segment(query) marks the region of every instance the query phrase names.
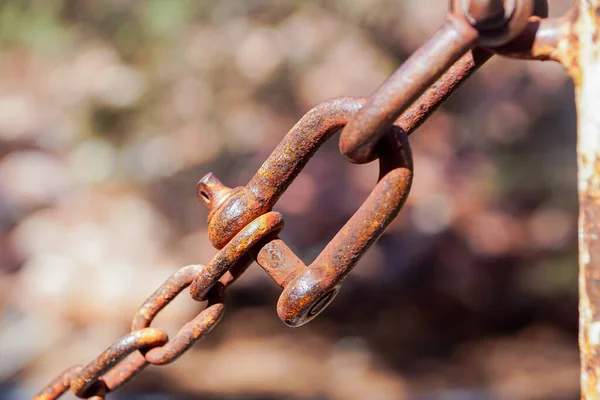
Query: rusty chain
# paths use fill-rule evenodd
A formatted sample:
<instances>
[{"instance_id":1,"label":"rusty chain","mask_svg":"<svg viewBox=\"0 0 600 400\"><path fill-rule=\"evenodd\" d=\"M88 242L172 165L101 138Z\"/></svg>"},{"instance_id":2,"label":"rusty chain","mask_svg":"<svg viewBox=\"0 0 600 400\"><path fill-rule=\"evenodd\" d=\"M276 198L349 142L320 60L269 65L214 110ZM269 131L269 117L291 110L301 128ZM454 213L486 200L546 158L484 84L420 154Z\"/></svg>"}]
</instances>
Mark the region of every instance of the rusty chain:
<instances>
[{"instance_id":1,"label":"rusty chain","mask_svg":"<svg viewBox=\"0 0 600 400\"><path fill-rule=\"evenodd\" d=\"M446 21L438 31L401 66L370 98L342 97L325 101L308 112L282 140L248 184L243 187L227 188L211 172L198 182L198 198L210 209L208 239L219 251L207 265L189 265L175 272L143 303L133 319L131 332L116 341L88 365L68 368L33 398L40 400L56 399L69 389L78 397L100 399L125 383L150 364L163 365L172 362L210 331L224 314L224 290L239 277L253 261L257 262L283 290L277 305L277 314L288 326L300 326L312 320L334 299L344 280L361 257L382 234L400 211L408 195L413 179L412 155L407 139L454 90L495 53L518 58L543 60L551 58L559 43L561 21L547 19L547 0L452 0ZM378 182L366 200L310 265L306 266L278 236L284 225L283 215L271 209L322 144L341 128L339 146L342 154L353 163L365 163L378 159L380 167ZM189 285L192 299L206 302L205 308L170 340L164 331L150 326L155 316Z\"/></svg>"}]
</instances>

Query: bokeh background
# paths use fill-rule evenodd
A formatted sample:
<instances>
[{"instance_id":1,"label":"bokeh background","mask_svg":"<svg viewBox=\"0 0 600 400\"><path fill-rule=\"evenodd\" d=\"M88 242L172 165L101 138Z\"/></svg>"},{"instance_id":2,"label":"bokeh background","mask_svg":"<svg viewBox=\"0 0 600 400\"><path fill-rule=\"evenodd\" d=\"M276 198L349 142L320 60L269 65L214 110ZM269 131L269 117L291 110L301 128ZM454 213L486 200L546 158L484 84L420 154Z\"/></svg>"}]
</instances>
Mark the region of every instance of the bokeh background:
<instances>
[{"instance_id":1,"label":"bokeh background","mask_svg":"<svg viewBox=\"0 0 600 400\"><path fill-rule=\"evenodd\" d=\"M230 187L245 184L292 125L313 106L335 95L369 96L442 22L448 6L446 0L319 0L297 1L253 0L0 0L0 399L26 399L69 365L86 363L126 331L138 306L170 273L187 264L207 263L215 252L207 240L207 211L195 197L195 183L210 170ZM572 85L558 64L518 61L494 57L410 138L415 160L415 182L408 202L392 226L355 269L335 301L315 322L293 330L279 321L274 310L280 290L256 264L228 291L225 317L213 332L174 364L150 368L114 395L114 399L557 399L578 399L575 113ZM287 219L282 238L309 263L368 195L377 178L377 165L352 166L339 155L335 136L311 161L276 207ZM202 307L183 293L153 324L173 334ZM568 10L571 1L549 0L552 16Z\"/></svg>"}]
</instances>

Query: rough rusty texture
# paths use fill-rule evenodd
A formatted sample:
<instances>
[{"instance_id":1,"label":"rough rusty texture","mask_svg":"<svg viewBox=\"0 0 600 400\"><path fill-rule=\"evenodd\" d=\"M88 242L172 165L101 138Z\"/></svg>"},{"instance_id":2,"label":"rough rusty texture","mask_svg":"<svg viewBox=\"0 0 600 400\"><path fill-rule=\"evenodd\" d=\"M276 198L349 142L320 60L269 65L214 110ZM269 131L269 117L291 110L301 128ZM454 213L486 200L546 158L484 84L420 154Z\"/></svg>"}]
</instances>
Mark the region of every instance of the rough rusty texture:
<instances>
[{"instance_id":1,"label":"rough rusty texture","mask_svg":"<svg viewBox=\"0 0 600 400\"><path fill-rule=\"evenodd\" d=\"M207 194L209 200L204 203L212 206L209 216L209 239L214 246L220 249L227 243L243 228L259 216L270 210L321 145L347 122L347 116L352 115L365 103L363 99L345 97L328 100L310 110L292 129L283 139L248 184L234 189L215 187L214 177L210 174L200 180L198 192Z\"/></svg>"},{"instance_id":2,"label":"rough rusty texture","mask_svg":"<svg viewBox=\"0 0 600 400\"><path fill-rule=\"evenodd\" d=\"M173 338L167 342L168 338L163 331L148 328L153 320L163 308L169 304L176 296L193 282L206 267L199 265L191 265L182 268L169 277L142 305L134 317L131 328L132 333L119 340L112 345L94 361L84 368L80 366L73 367L64 372L39 393L35 399L45 400L56 399L70 388L79 396L99 398L123 385L150 364L163 365L172 362L208 333L219 321L223 314L224 308L223 299L225 284L217 282L207 294L208 303L205 309L189 322L185 324ZM238 276L230 275L225 281L231 282Z\"/></svg>"},{"instance_id":3,"label":"rough rusty texture","mask_svg":"<svg viewBox=\"0 0 600 400\"><path fill-rule=\"evenodd\" d=\"M101 379L104 384L106 393L111 392L115 390L132 379L145 369L150 363L146 361L146 359L142 353L138 350L128 355L115 366L111 368L108 372L103 375Z\"/></svg>"},{"instance_id":4,"label":"rough rusty texture","mask_svg":"<svg viewBox=\"0 0 600 400\"><path fill-rule=\"evenodd\" d=\"M206 308L191 321L185 324L173 338L166 344L160 347L153 348L143 355L141 351L136 351L128 356L103 376L103 380L108 390L113 391L131 379L145 368L149 364L163 365L172 362L210 331L222 316L224 308L222 299L223 293L223 285L218 284L209 294L208 298L209 302ZM201 265L190 265L180 269L172 275L150 296L146 300L138 310L133 319L131 330L136 331L148 328L158 313L166 306L182 291L189 286L196 276L205 268Z\"/></svg>"},{"instance_id":5,"label":"rough rusty texture","mask_svg":"<svg viewBox=\"0 0 600 400\"><path fill-rule=\"evenodd\" d=\"M573 16L572 30L569 39L569 50L563 53L563 63L572 77L575 84L578 119L578 140L577 147L579 204L580 208L579 221L579 264L580 268L579 281L579 316L580 325L579 340L582 367L581 374L582 399L600 399L600 171L600 73L600 0L581 0Z\"/></svg>"},{"instance_id":6,"label":"rough rusty texture","mask_svg":"<svg viewBox=\"0 0 600 400\"><path fill-rule=\"evenodd\" d=\"M180 269L174 273L151 295L145 300L136 313L132 321L131 332L149 327L152 321L161 310L167 305L184 289L189 286L194 279L205 267L201 265L190 265Z\"/></svg>"},{"instance_id":7,"label":"rough rusty texture","mask_svg":"<svg viewBox=\"0 0 600 400\"><path fill-rule=\"evenodd\" d=\"M247 253L254 246L261 240L269 234L278 233L282 229L284 224L282 215L277 212L269 212L258 217L248 224L238 233L217 253L206 267L197 276L191 284L190 291L192 298L198 301L202 301L206 296L213 285Z\"/></svg>"},{"instance_id":8,"label":"rough rusty texture","mask_svg":"<svg viewBox=\"0 0 600 400\"><path fill-rule=\"evenodd\" d=\"M209 292L207 296L208 303L205 309L189 322L185 324L169 342L163 346L153 348L145 354L146 360L152 364L157 365L164 365L174 361L198 341L211 331L220 320L223 315L224 307L223 301L224 293L224 287L221 283L217 283Z\"/></svg>"},{"instance_id":9,"label":"rough rusty texture","mask_svg":"<svg viewBox=\"0 0 600 400\"><path fill-rule=\"evenodd\" d=\"M401 209L408 195L412 182L412 157L405 133L399 127L393 126L375 149L380 161L380 180L366 200L317 257L305 270L298 273L287 283L279 300L277 310L280 319L290 326L299 326L311 320L332 301L340 287L343 280L366 251L383 233Z\"/></svg>"},{"instance_id":10,"label":"rough rusty texture","mask_svg":"<svg viewBox=\"0 0 600 400\"><path fill-rule=\"evenodd\" d=\"M309 111L291 130L284 138L246 186L230 189L215 184L212 174L206 176L200 181L198 193L206 193L208 200L204 203L212 207L209 216L209 238L215 247L221 248L227 243L244 227L258 217L271 209L322 144L346 124L350 116L355 115L365 102L365 99L352 97L340 97L323 102ZM214 198L225 199L218 201Z\"/></svg>"},{"instance_id":11,"label":"rough rusty texture","mask_svg":"<svg viewBox=\"0 0 600 400\"><path fill-rule=\"evenodd\" d=\"M446 21L438 31L425 44L412 54L392 76L370 97L366 105L348 124L343 130L340 143L340 150L352 163L364 163L374 159L374 148L377 143L397 118L431 85L450 67L475 45L479 33L463 18L449 15Z\"/></svg>"},{"instance_id":12,"label":"rough rusty texture","mask_svg":"<svg viewBox=\"0 0 600 400\"><path fill-rule=\"evenodd\" d=\"M403 119L405 110L412 104L414 109L424 108L430 110L422 113L425 117L436 108L431 104L439 104L447 98L459 84L488 59L490 55L480 50L473 54L465 54L476 44L492 49L509 44L521 43L515 53L530 53L531 41L536 34L529 32L530 43L523 44L522 32L529 27L530 18L536 15L544 18L548 13L547 0L452 0L451 5L451 12L443 26L421 47L410 56L402 65L369 99L366 105L341 133L340 150L352 163L365 163L374 159L373 147L397 118ZM424 93L432 85L440 89ZM413 124L416 128L420 124ZM408 132L414 129L409 127Z\"/></svg>"},{"instance_id":13,"label":"rough rusty texture","mask_svg":"<svg viewBox=\"0 0 600 400\"><path fill-rule=\"evenodd\" d=\"M82 370L83 366L74 366L64 371L55 379L42 389L38 394L33 397L33 400L52 400L56 399L66 392L70 387L71 382L71 378Z\"/></svg>"},{"instance_id":14,"label":"rough rusty texture","mask_svg":"<svg viewBox=\"0 0 600 400\"><path fill-rule=\"evenodd\" d=\"M563 32L568 25L567 18L547 20L548 12L547 0L535 0L534 16L529 18L521 33L509 42L498 47L494 47L488 50L477 47L469 51L457 61L409 107L401 114L396 123L409 135L419 128L435 110L453 94L455 90L486 62L495 53L514 58L534 60L541 60L556 59L559 39L564 37Z\"/></svg>"},{"instance_id":15,"label":"rough rusty texture","mask_svg":"<svg viewBox=\"0 0 600 400\"><path fill-rule=\"evenodd\" d=\"M544 19L537 17L531 17L528 24L519 37L507 44L493 49L496 53L513 58L529 60L548 60L559 61L561 54L561 42L565 36L570 24L570 19L566 17L551 19Z\"/></svg>"},{"instance_id":16,"label":"rough rusty texture","mask_svg":"<svg viewBox=\"0 0 600 400\"><path fill-rule=\"evenodd\" d=\"M401 115L395 123L409 135L416 131L439 106L449 97L453 94L455 90L494 54L479 47L469 51L456 62L408 108Z\"/></svg>"},{"instance_id":17,"label":"rough rusty texture","mask_svg":"<svg viewBox=\"0 0 600 400\"><path fill-rule=\"evenodd\" d=\"M281 288L285 287L289 281L300 271L304 270L306 266L287 245L287 244L277 237L270 237L263 243L261 243L255 248L253 253L257 262L271 277Z\"/></svg>"},{"instance_id":18,"label":"rough rusty texture","mask_svg":"<svg viewBox=\"0 0 600 400\"><path fill-rule=\"evenodd\" d=\"M307 113L286 136L252 179L247 186L231 189L223 185L210 173L198 183L198 196L203 203L210 208L209 219L209 238L216 248L222 248L243 228L259 216L270 210L323 142L348 121L353 121L357 119L336 120L350 112L360 115L364 100L348 98L338 98L324 102ZM440 104L448 98L459 85L463 82L492 55L491 51L476 48L460 58L399 117L395 124L408 134L414 132ZM541 24L539 17L531 17L524 32L502 49L513 57L545 59L555 46L554 24ZM279 240L274 243L268 242L264 250L255 254L259 262L280 286L284 286L304 265L283 242ZM536 12L543 14L547 13L546 1L538 0ZM345 149L344 129L340 143L341 152ZM286 315L283 319L291 324L288 313L281 311L280 316ZM363 132L362 138L370 137Z\"/></svg>"},{"instance_id":19,"label":"rough rusty texture","mask_svg":"<svg viewBox=\"0 0 600 400\"><path fill-rule=\"evenodd\" d=\"M168 337L166 333L160 330L151 328L129 333L114 343L89 364L83 368L80 372L71 378L71 390L77 397L86 398L92 396L103 395L107 392L107 388L101 377L118 363L130 354L138 350L144 350L155 347L164 345L168 341Z\"/></svg>"},{"instance_id":20,"label":"rough rusty texture","mask_svg":"<svg viewBox=\"0 0 600 400\"><path fill-rule=\"evenodd\" d=\"M382 140L375 153L380 157L380 180L371 194L357 212L340 231L311 265L307 266L279 239L272 234L268 241L262 240L253 252L258 262L284 290L278 304L278 315L289 326L299 326L311 320L333 300L343 280L363 254L383 232L397 214L404 203L412 182L412 160L406 136L400 127L394 126ZM198 192L206 205L216 207L209 214L209 235L217 248L224 242L228 242L219 253L230 254L229 247L240 249L239 237L251 226L261 220L261 214L271 209L321 145L352 118L365 103L366 99L347 97L329 100L312 109L300 120L284 138L246 186L232 189L222 186L211 173L202 179L198 187ZM205 283L216 279L225 269L219 267L214 274L206 270L200 275ZM191 288L192 296L200 300L209 286L201 287L194 282ZM229 267L235 262L233 257L218 255L212 262ZM227 262L219 263L215 260L221 258ZM240 226L245 227L236 234ZM242 247L249 248L245 242Z\"/></svg>"}]
</instances>

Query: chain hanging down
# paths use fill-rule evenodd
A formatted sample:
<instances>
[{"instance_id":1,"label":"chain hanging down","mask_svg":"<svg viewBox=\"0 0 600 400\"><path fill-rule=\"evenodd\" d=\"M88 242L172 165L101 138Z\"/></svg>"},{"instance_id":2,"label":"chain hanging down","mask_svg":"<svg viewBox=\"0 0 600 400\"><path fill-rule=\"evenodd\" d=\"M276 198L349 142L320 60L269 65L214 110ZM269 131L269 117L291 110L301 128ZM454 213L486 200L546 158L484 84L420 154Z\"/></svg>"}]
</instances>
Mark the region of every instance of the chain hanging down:
<instances>
[{"instance_id":1,"label":"chain hanging down","mask_svg":"<svg viewBox=\"0 0 600 400\"><path fill-rule=\"evenodd\" d=\"M325 101L308 112L288 133L246 186L231 189L225 186L211 172L198 182L198 198L210 209L208 238L218 252L208 264L187 266L174 273L144 302L134 317L130 333L117 340L88 365L68 368L34 397L39 400L56 399L69 389L80 398L102 398L125 383L150 364L163 365L172 362L210 331L224 314L224 290L239 277L253 261L257 262L283 290L277 305L278 316L289 326L301 326L316 317L335 297L344 279L371 245L380 237L402 208L410 190L413 177L413 164L408 138L453 91L495 53L526 59L552 59L562 36L562 20L547 20L546 0L453 0L446 21L439 30L400 67L370 98L342 97ZM322 144L341 129L340 152L352 162L361 164L379 159L380 172L378 182L366 200L311 264L306 266L278 236L284 225L283 215L271 209ZM170 340L164 331L149 327L157 314L189 285L192 299L206 303L205 308Z\"/></svg>"}]
</instances>

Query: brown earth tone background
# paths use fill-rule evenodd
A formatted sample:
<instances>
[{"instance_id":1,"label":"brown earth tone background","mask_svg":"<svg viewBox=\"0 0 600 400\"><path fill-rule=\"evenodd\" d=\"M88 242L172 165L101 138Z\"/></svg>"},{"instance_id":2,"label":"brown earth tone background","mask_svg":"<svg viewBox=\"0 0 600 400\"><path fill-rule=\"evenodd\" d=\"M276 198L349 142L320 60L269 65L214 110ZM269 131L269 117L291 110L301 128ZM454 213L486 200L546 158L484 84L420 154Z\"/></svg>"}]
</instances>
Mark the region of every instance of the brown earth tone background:
<instances>
[{"instance_id":1,"label":"brown earth tone background","mask_svg":"<svg viewBox=\"0 0 600 400\"><path fill-rule=\"evenodd\" d=\"M206 210L195 197L195 182L211 170L228 186L244 185L294 123L313 106L335 95L369 96L443 21L448 2L442 0L304 1L246 0L199 1L187 0L0 0L0 399L26 399L69 365L88 362L127 330L138 306L170 273L187 264L208 262L215 251L207 240ZM410 139L415 159L415 180L409 200L397 220L354 270L335 301L316 321L295 330L282 325L274 310L280 290L256 264L228 291L225 318L211 334L171 366L151 367L115 395L113 399L409 399L413 400L578 399L579 363L577 348L577 292L575 120L572 86L560 65L493 58ZM376 163L358 167L344 161L337 149L337 136L318 152L275 208L287 219L282 238L307 262L312 260L366 197L378 177ZM173 334L202 307L183 294L153 324ZM570 1L549 0L552 17L568 10Z\"/></svg>"}]
</instances>

